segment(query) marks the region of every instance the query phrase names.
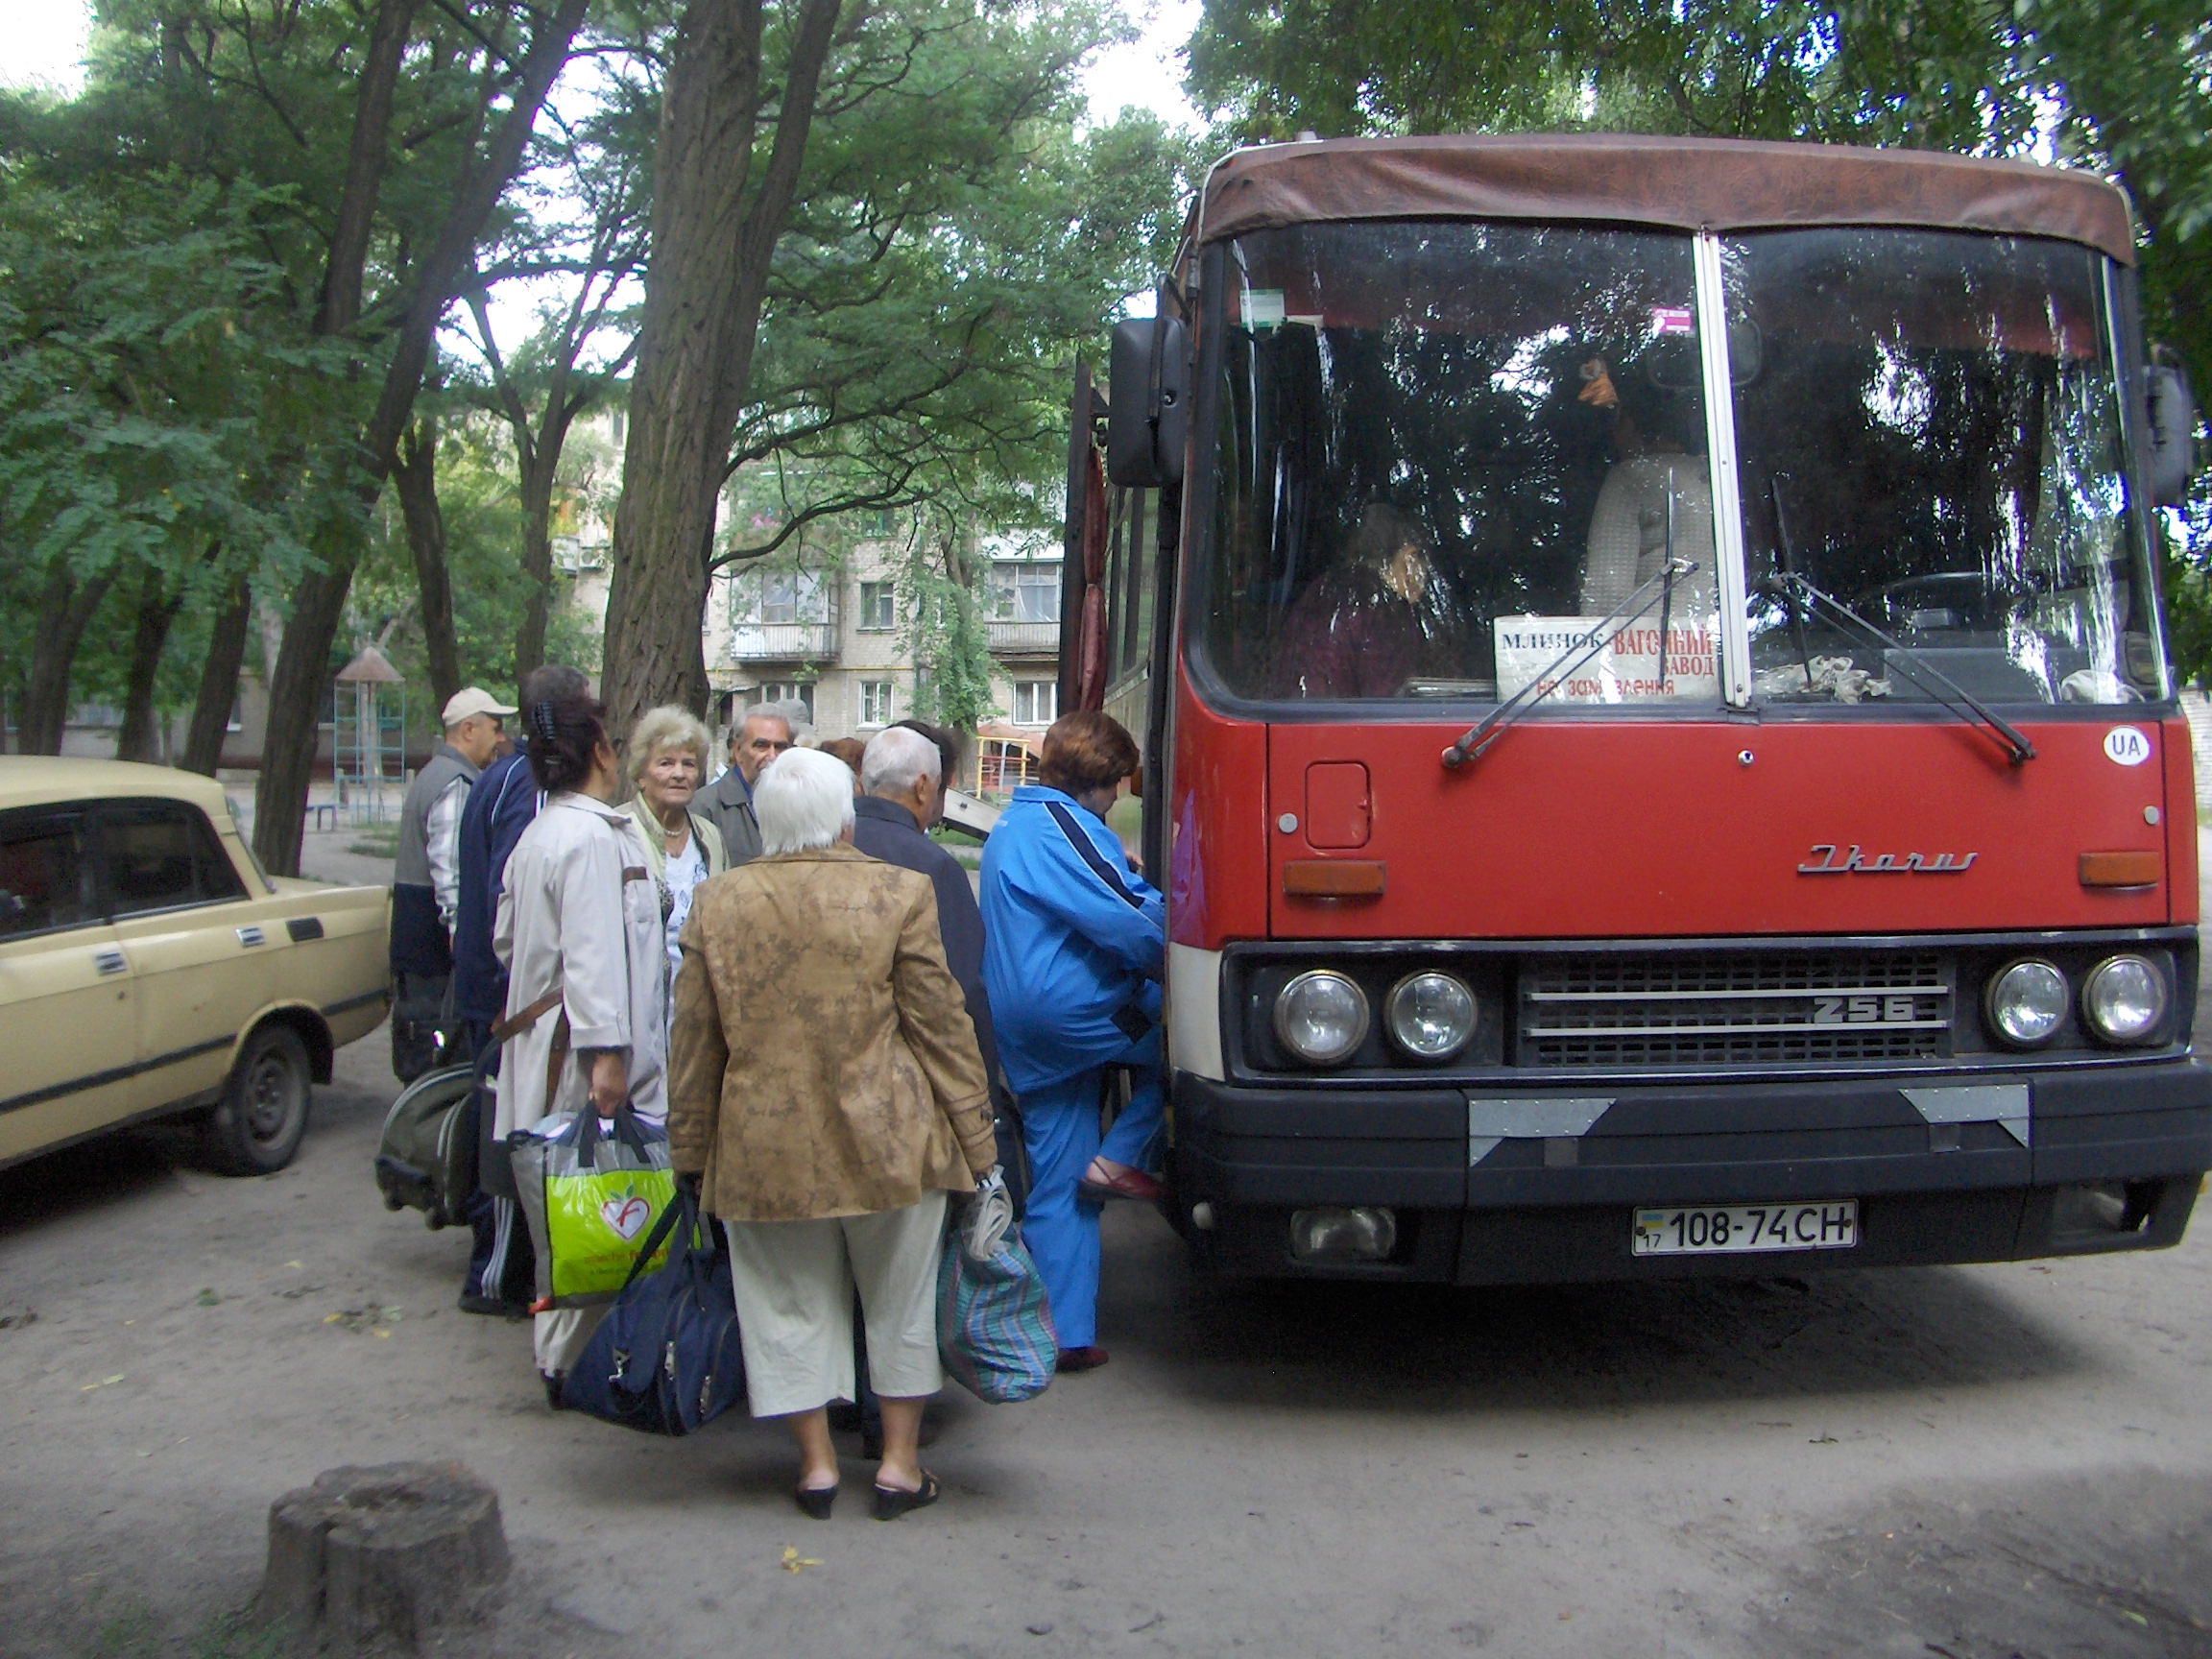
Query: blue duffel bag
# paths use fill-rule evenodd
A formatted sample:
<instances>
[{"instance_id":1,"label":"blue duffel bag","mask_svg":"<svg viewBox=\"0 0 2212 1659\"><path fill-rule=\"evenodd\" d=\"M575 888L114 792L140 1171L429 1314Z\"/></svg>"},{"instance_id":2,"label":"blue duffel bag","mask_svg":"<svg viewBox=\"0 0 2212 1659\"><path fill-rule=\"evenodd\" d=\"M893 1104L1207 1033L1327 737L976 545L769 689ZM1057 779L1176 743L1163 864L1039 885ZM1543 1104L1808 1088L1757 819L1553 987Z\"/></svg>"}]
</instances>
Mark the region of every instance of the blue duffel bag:
<instances>
[{"instance_id":1,"label":"blue duffel bag","mask_svg":"<svg viewBox=\"0 0 2212 1659\"><path fill-rule=\"evenodd\" d=\"M743 1399L744 1367L729 1262L709 1225L703 1227L692 1193L681 1183L637 1253L627 1280L581 1354L563 1378L561 1405L639 1431L675 1436L691 1433ZM666 1263L649 1275L643 1270L672 1232Z\"/></svg>"}]
</instances>

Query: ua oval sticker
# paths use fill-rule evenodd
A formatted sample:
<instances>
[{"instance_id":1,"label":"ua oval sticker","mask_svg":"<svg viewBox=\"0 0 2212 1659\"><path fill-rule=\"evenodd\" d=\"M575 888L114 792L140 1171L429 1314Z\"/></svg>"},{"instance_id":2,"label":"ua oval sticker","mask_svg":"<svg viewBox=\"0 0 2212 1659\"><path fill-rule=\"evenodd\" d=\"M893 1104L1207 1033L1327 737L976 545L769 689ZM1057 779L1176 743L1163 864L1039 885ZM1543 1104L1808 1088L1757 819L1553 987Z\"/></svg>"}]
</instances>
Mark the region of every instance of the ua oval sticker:
<instances>
[{"instance_id":1,"label":"ua oval sticker","mask_svg":"<svg viewBox=\"0 0 2212 1659\"><path fill-rule=\"evenodd\" d=\"M2131 767L2145 763L2151 758L2152 747L2148 735L2138 728L2124 726L2110 729L2104 742L2104 754L2116 764Z\"/></svg>"}]
</instances>

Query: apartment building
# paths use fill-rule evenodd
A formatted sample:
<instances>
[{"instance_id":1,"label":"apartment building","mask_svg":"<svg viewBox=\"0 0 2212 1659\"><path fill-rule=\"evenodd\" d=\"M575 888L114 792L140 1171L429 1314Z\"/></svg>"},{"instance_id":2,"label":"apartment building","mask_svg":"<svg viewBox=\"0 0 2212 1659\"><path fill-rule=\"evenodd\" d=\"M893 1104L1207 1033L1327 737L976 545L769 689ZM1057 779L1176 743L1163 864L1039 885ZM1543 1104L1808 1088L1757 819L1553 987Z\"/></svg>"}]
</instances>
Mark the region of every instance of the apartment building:
<instances>
[{"instance_id":1,"label":"apartment building","mask_svg":"<svg viewBox=\"0 0 2212 1659\"><path fill-rule=\"evenodd\" d=\"M913 661L914 609L905 548L886 538L871 538L833 557L799 557L716 582L703 624L716 720L726 723L756 704L780 701L805 704L818 737L866 736L915 712L918 682L930 665ZM993 698L1010 738L1041 733L1056 715L1062 560L1057 541L992 539L984 546L987 638L995 665Z\"/></svg>"}]
</instances>

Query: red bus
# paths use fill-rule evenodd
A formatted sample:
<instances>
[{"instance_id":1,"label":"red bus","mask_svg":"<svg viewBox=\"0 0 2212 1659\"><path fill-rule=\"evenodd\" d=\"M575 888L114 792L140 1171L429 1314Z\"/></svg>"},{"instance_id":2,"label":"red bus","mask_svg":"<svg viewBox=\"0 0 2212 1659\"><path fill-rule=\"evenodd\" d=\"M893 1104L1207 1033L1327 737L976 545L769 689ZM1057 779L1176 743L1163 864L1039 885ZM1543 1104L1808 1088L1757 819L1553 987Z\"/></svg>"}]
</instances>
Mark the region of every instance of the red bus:
<instances>
[{"instance_id":1,"label":"red bus","mask_svg":"<svg viewBox=\"0 0 2212 1659\"><path fill-rule=\"evenodd\" d=\"M2212 1161L2212 1078L2192 1055L2199 899L2191 754L2158 620L2157 509L2186 491L2196 418L2184 382L2143 351L2128 201L2104 180L2031 164L1823 146L1600 136L1308 141L1238 151L1207 178L1154 317L1118 325L1106 397L1077 373L1060 707L1107 707L1142 738L1142 864L1168 893L1169 1214L1202 1264L1228 1274L1457 1282L1554 1281L2003 1260L2174 1244Z\"/></svg>"}]
</instances>

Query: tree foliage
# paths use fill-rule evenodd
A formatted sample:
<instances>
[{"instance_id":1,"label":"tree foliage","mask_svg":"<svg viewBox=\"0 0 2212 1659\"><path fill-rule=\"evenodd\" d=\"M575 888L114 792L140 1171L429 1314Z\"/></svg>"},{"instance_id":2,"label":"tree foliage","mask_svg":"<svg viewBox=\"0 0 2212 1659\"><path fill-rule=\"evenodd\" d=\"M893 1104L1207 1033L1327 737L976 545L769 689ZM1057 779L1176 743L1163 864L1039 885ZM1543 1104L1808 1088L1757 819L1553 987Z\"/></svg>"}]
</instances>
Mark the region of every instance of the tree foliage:
<instances>
[{"instance_id":1,"label":"tree foliage","mask_svg":"<svg viewBox=\"0 0 2212 1659\"><path fill-rule=\"evenodd\" d=\"M1185 146L1146 118L1086 132L1073 74L1085 57L1123 29L1116 12L1093 0L1001 8L965 0L883 0L842 9L784 223L765 249L757 321L728 409L709 410L708 376L696 376L686 429L711 435L711 471L700 483L650 424L661 402L648 346L641 349L623 512L638 504L637 480L651 457L661 488L674 463L707 497L653 535L618 524L607 660L638 680L611 683L617 710L704 696L694 617L711 570L777 551L828 518L929 505L977 529L1049 517L1071 356L1094 346L1122 294L1150 280L1162 223L1174 213ZM765 537L740 527L710 538L711 499L730 482L777 507ZM646 323L658 286L673 310L684 277L664 250L658 219ZM775 147L765 117L731 179L761 177ZM787 36L767 30L763 75L779 76ZM669 121L663 121L659 212L666 211ZM637 644L640 626L660 642Z\"/></svg>"},{"instance_id":2,"label":"tree foliage","mask_svg":"<svg viewBox=\"0 0 2212 1659\"><path fill-rule=\"evenodd\" d=\"M265 225L290 212L289 191L179 178L173 171L101 183L57 181L37 167L0 168L0 578L9 597L0 641L23 713L26 747L55 748L69 697L71 659L109 590L176 612L192 601L212 601L248 572L280 583L300 571L321 505L313 477L273 437L313 432L342 397L349 357L340 343L312 341L284 315L284 271L266 256Z\"/></svg>"}]
</instances>

